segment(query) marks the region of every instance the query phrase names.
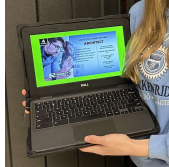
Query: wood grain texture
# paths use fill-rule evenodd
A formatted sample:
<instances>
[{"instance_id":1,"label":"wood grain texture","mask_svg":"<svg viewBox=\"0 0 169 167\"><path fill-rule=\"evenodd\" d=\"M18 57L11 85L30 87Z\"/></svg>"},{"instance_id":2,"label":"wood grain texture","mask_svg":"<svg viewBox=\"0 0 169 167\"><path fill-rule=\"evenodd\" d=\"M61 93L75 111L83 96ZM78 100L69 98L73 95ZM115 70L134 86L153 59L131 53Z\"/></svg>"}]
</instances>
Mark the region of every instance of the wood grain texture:
<instances>
[{"instance_id":1,"label":"wood grain texture","mask_svg":"<svg viewBox=\"0 0 169 167\"><path fill-rule=\"evenodd\" d=\"M79 151L79 167L105 167L105 157L103 156L98 155L89 153L86 153Z\"/></svg>"},{"instance_id":2,"label":"wood grain texture","mask_svg":"<svg viewBox=\"0 0 169 167\"><path fill-rule=\"evenodd\" d=\"M73 8L73 18L81 18L94 17L92 18L100 17L101 15L101 0L72 0Z\"/></svg>"},{"instance_id":3,"label":"wood grain texture","mask_svg":"<svg viewBox=\"0 0 169 167\"><path fill-rule=\"evenodd\" d=\"M11 142L12 158L13 167L34 167L32 166L41 167L45 167L44 157L32 159L28 158L26 152L26 146L27 130L29 125L28 116L24 119L24 108L22 105L22 101L25 98L21 95L21 91L24 87L24 79L22 62L22 58L20 50L18 46L18 42L16 30L16 26L19 24L31 23L36 22L36 11L35 0L6 0L6 38L5 36L6 42L6 49L5 47L6 55L6 80L7 92L6 90L8 104L9 120Z\"/></svg>"},{"instance_id":4,"label":"wood grain texture","mask_svg":"<svg viewBox=\"0 0 169 167\"><path fill-rule=\"evenodd\" d=\"M71 0L39 0L37 1L38 17L40 22L53 22L69 19L73 18L72 17L72 9Z\"/></svg>"}]
</instances>

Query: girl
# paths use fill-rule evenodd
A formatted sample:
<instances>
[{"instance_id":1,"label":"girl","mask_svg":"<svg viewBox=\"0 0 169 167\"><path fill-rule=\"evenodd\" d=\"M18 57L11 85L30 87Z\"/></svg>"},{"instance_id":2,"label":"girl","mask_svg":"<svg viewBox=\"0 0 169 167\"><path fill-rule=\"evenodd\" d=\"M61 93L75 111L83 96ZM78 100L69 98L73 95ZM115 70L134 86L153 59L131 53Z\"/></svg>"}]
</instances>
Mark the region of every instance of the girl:
<instances>
[{"instance_id":1,"label":"girl","mask_svg":"<svg viewBox=\"0 0 169 167\"><path fill-rule=\"evenodd\" d=\"M157 135L153 135L148 139L137 140L131 139L127 136L122 134L114 134L103 136L93 136L95 135L86 136L84 140L89 143L96 144L96 145L90 147L79 149L84 152L89 152L102 155L110 155L114 156L130 155L135 164L139 167L169 167L169 67L168 69L169 61L169 28L168 24L169 18L169 0L142 0L135 4L130 10L131 30L132 36L129 42L127 47L126 62L124 69L124 76L129 78L136 84L142 98L157 118L161 127L161 132ZM23 95L25 95L27 91L23 90ZM25 102L22 103L25 105Z\"/></svg>"}]
</instances>

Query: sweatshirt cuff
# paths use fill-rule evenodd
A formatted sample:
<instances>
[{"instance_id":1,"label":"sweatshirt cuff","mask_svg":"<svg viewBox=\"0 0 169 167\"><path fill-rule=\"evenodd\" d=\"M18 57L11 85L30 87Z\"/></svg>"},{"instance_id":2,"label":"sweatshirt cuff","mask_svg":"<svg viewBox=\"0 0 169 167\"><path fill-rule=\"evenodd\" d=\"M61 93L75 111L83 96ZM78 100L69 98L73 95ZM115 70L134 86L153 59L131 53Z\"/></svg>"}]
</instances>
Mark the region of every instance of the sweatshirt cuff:
<instances>
[{"instance_id":1,"label":"sweatshirt cuff","mask_svg":"<svg viewBox=\"0 0 169 167\"><path fill-rule=\"evenodd\" d=\"M168 151L169 147L168 143L169 144L167 140L168 140L168 135L166 134L164 135L153 135L150 137L149 146L149 157L153 159L155 158L156 159L160 159L165 161L167 161L165 162L169 164L169 158L168 153L169 155Z\"/></svg>"}]
</instances>

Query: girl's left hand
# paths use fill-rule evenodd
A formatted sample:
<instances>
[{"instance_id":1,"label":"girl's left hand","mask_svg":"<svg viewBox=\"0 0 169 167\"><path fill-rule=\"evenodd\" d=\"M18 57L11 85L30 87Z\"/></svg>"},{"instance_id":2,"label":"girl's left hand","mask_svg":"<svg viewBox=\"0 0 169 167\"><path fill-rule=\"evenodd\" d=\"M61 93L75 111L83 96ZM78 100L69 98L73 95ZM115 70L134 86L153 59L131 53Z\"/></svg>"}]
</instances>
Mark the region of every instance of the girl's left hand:
<instances>
[{"instance_id":1,"label":"girl's left hand","mask_svg":"<svg viewBox=\"0 0 169 167\"><path fill-rule=\"evenodd\" d=\"M79 149L84 152L88 152L97 154L101 155L105 156L103 155L121 156L128 155L132 155L134 146L134 140L129 138L127 135L121 134L109 134L111 135L99 136L92 135L90 136L86 136L84 140L88 143L95 144L97 144L96 145L84 148Z\"/></svg>"}]
</instances>

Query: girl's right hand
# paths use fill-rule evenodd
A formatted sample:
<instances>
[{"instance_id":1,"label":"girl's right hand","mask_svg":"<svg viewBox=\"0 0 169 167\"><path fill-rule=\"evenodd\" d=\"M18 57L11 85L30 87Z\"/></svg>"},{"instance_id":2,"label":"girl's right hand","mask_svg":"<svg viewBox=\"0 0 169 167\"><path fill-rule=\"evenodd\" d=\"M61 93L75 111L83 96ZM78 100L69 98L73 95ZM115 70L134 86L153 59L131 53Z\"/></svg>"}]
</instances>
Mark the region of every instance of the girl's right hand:
<instances>
[{"instance_id":1,"label":"girl's right hand","mask_svg":"<svg viewBox=\"0 0 169 167\"><path fill-rule=\"evenodd\" d=\"M26 90L24 88L22 91L22 95L26 96L24 95L26 95ZM23 101L22 104L24 107L26 107L26 101ZM28 113L30 112L25 109L25 113L28 114L30 114Z\"/></svg>"}]
</instances>

